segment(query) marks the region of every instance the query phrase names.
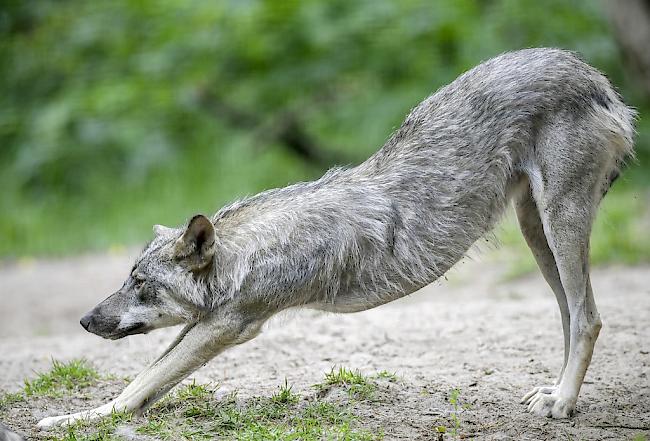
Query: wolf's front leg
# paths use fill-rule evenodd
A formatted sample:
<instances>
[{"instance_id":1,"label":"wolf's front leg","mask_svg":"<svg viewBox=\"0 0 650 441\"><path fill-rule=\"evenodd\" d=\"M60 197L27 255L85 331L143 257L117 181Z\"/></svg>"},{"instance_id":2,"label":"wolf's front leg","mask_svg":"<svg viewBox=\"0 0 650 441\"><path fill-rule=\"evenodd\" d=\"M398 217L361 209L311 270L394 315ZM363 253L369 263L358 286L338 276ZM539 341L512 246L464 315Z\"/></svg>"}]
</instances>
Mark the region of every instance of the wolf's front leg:
<instances>
[{"instance_id":1,"label":"wolf's front leg","mask_svg":"<svg viewBox=\"0 0 650 441\"><path fill-rule=\"evenodd\" d=\"M69 424L82 419L95 419L110 414L113 410L140 413L189 375L226 348L245 342L257 335L265 319L252 319L236 314L223 312L214 314L193 325L188 325L159 359L139 374L116 399L98 408L73 414L46 418L37 423L41 429L63 424Z\"/></svg>"}]
</instances>

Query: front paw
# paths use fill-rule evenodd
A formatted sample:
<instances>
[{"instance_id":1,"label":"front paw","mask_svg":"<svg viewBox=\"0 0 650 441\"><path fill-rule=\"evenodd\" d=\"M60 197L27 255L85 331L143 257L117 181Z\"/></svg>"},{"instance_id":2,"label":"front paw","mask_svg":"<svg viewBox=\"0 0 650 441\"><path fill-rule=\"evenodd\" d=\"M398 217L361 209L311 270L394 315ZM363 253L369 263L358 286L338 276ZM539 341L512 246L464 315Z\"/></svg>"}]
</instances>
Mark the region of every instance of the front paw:
<instances>
[{"instance_id":1,"label":"front paw","mask_svg":"<svg viewBox=\"0 0 650 441\"><path fill-rule=\"evenodd\" d=\"M574 413L576 400L561 396L558 390L549 391L546 389L537 392L530 400L528 406L528 412L538 416L559 419L569 418Z\"/></svg>"},{"instance_id":2,"label":"front paw","mask_svg":"<svg viewBox=\"0 0 650 441\"><path fill-rule=\"evenodd\" d=\"M43 419L38 422L37 427L42 430L46 430L53 427L57 426L70 424L73 420L73 415L63 415L61 416L47 417Z\"/></svg>"}]
</instances>

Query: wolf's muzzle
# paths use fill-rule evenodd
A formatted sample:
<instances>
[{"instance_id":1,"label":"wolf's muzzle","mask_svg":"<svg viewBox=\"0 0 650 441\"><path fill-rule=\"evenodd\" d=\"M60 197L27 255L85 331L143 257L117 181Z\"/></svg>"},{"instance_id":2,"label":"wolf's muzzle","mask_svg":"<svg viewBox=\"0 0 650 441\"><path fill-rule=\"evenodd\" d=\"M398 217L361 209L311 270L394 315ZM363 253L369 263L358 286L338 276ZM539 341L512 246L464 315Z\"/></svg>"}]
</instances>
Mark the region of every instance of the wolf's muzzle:
<instances>
[{"instance_id":1,"label":"wolf's muzzle","mask_svg":"<svg viewBox=\"0 0 650 441\"><path fill-rule=\"evenodd\" d=\"M120 321L119 317L102 314L102 311L96 307L81 318L80 321L81 326L88 332L107 338L113 338L114 334L119 333L118 328Z\"/></svg>"}]
</instances>

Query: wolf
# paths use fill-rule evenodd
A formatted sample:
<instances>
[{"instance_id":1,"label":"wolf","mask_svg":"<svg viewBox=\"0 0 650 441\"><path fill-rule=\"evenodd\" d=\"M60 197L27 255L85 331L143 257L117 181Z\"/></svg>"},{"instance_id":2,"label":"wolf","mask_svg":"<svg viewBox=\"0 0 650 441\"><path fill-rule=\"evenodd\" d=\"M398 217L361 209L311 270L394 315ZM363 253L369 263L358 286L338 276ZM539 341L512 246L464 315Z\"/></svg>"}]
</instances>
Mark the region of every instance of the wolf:
<instances>
[{"instance_id":1,"label":"wolf","mask_svg":"<svg viewBox=\"0 0 650 441\"><path fill-rule=\"evenodd\" d=\"M212 216L196 215L182 228L154 227L155 236L137 259L123 286L80 320L85 330L113 340L176 324L186 324L174 342L115 399L97 409L43 419L38 425L45 427L108 414L114 410L141 413L183 379L224 350L254 338L268 318L289 308L310 308L338 313L363 311L405 296L438 279L466 254L471 246L491 230L511 200L514 204L522 232L560 308L564 340L564 363L556 383L532 389L521 401L533 415L563 419L571 416L601 327L589 275L589 238L597 207L627 159L633 157L635 111L625 105L605 76L569 51L550 48L534 48L505 53L474 67L418 104L380 150L358 166L332 169L318 180L269 190L226 206Z\"/></svg>"}]
</instances>

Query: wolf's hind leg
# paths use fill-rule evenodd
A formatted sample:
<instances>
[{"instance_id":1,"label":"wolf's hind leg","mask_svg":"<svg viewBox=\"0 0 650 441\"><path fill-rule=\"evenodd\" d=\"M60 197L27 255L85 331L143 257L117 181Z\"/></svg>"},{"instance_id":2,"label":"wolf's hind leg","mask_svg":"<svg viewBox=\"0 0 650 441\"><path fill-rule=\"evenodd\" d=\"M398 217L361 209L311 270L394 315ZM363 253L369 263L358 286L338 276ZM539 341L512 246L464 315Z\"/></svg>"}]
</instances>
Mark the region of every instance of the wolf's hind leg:
<instances>
[{"instance_id":1,"label":"wolf's hind leg","mask_svg":"<svg viewBox=\"0 0 650 441\"><path fill-rule=\"evenodd\" d=\"M602 182L606 175L607 163L593 156L591 162L584 162L590 166L579 176L566 169L574 164L560 161L546 164L550 173L547 178L548 185L544 189L539 202L541 217L549 247L552 251L566 296L569 312L570 340L568 357L562 378L556 389L548 393L536 393L529 402L528 411L537 415L558 418L568 418L575 409L577 398L593 353L595 343L601 328L601 321L594 300L589 273L589 240L592 224L601 195Z\"/></svg>"},{"instance_id":2,"label":"wolf's hind leg","mask_svg":"<svg viewBox=\"0 0 650 441\"><path fill-rule=\"evenodd\" d=\"M522 404L528 404L537 393L552 393L561 381L567 363L570 345L570 315L567 300L553 254L549 247L543 227L538 208L532 195L532 190L528 184L524 190L515 200L515 207L521 230L545 279L555 295L561 314L562 325L564 340L564 356L563 365L555 385L549 386L536 387L523 397Z\"/></svg>"}]
</instances>

